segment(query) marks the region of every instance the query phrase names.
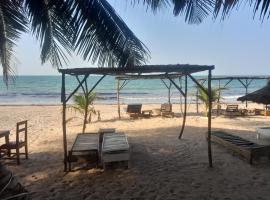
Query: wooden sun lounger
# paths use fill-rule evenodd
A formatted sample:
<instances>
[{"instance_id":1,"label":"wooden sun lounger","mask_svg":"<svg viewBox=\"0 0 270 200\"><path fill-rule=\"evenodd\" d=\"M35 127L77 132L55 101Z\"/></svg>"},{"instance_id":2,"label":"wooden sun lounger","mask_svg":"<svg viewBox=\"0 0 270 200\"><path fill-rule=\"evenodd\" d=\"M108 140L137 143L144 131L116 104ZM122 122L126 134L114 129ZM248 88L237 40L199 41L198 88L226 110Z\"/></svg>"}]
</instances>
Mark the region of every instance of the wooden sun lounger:
<instances>
[{"instance_id":1,"label":"wooden sun lounger","mask_svg":"<svg viewBox=\"0 0 270 200\"><path fill-rule=\"evenodd\" d=\"M126 161L127 163L127 167L129 167L130 153L129 142L128 144L127 136L123 133L106 133L108 134L104 134L103 138L102 149L102 156L103 168L106 169L106 165L107 163L116 162Z\"/></svg>"},{"instance_id":2,"label":"wooden sun lounger","mask_svg":"<svg viewBox=\"0 0 270 200\"><path fill-rule=\"evenodd\" d=\"M227 107L225 111L225 116L233 117L237 116L241 116L241 113L238 108L238 105L230 104L232 105L227 105Z\"/></svg>"},{"instance_id":3,"label":"wooden sun lounger","mask_svg":"<svg viewBox=\"0 0 270 200\"><path fill-rule=\"evenodd\" d=\"M174 117L174 112L172 112L172 104L166 103L165 104L161 104L161 116L164 117Z\"/></svg>"},{"instance_id":4,"label":"wooden sun lounger","mask_svg":"<svg viewBox=\"0 0 270 200\"><path fill-rule=\"evenodd\" d=\"M129 104L127 107L127 114L132 118L137 118L141 116L141 114L142 104Z\"/></svg>"},{"instance_id":5,"label":"wooden sun lounger","mask_svg":"<svg viewBox=\"0 0 270 200\"><path fill-rule=\"evenodd\" d=\"M71 163L74 162L75 162L81 157L87 160L91 160L96 162L97 163L98 163L98 159L99 143L99 134L95 133L81 133L77 135L77 136L70 151L69 152L68 159L69 167L69 171L71 171Z\"/></svg>"},{"instance_id":6,"label":"wooden sun lounger","mask_svg":"<svg viewBox=\"0 0 270 200\"><path fill-rule=\"evenodd\" d=\"M253 160L253 159L257 159L261 157L262 156L270 156L270 146L263 145L257 144L251 141L249 141L238 136L233 135L225 132L223 131L216 131L212 132L212 141L213 141L233 151L238 153L247 159L250 164L252 164Z\"/></svg>"}]
</instances>

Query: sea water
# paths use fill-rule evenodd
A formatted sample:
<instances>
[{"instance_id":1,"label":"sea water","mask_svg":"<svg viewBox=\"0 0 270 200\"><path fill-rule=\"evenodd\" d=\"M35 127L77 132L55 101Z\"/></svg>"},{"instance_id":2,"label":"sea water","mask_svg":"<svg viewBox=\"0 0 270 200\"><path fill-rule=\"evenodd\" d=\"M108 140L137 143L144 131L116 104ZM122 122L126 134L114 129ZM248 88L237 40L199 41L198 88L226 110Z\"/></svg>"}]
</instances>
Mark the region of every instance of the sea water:
<instances>
[{"instance_id":1,"label":"sea water","mask_svg":"<svg viewBox=\"0 0 270 200\"><path fill-rule=\"evenodd\" d=\"M1 79L0 83L0 105L21 104L61 104L61 76L17 76L15 81L9 84L7 88ZM164 103L168 101L168 90L162 81L157 79L153 80L130 80L120 92L120 102L125 104L134 103L141 103L145 104L152 103ZM109 76L104 78L94 90L99 98L96 101L96 103L111 104L115 104L117 101L116 97L117 83L114 77ZM222 92L222 97L221 101L228 103L236 102L237 98L245 94L245 89L241 83L237 80L233 80ZM66 94L67 96L77 87L78 83L75 77L66 76ZM188 79L188 102L196 102L196 86L192 80ZM253 80L248 89L248 93L254 91L262 87L266 84L267 80ZM171 103L179 103L181 96L177 89L172 85L171 94ZM90 88L102 77L98 76L90 76L88 79L88 87ZM185 82L175 78L175 83L183 86ZM218 87L218 81L212 81L212 87ZM227 80L221 80L221 88L229 81ZM195 76L195 78L205 78L202 76ZM164 81L169 85L169 80ZM204 85L207 86L207 81ZM78 93L82 92L80 89ZM70 102L72 104L72 98ZM120 85L124 82L122 81Z\"/></svg>"}]
</instances>

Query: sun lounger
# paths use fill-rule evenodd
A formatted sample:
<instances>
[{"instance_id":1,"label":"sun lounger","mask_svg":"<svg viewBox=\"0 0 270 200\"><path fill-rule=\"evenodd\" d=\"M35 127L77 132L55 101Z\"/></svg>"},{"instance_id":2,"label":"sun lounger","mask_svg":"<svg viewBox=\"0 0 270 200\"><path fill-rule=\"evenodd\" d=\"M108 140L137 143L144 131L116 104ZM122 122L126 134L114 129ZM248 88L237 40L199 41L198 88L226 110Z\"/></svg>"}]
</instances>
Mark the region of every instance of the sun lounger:
<instances>
[{"instance_id":1,"label":"sun lounger","mask_svg":"<svg viewBox=\"0 0 270 200\"><path fill-rule=\"evenodd\" d=\"M240 110L238 109L238 105L230 104L232 105L227 105L227 107L225 111L225 116L233 117L236 116L240 116L242 115Z\"/></svg>"},{"instance_id":2,"label":"sun lounger","mask_svg":"<svg viewBox=\"0 0 270 200\"><path fill-rule=\"evenodd\" d=\"M263 136L263 138L267 138L270 139L270 127L260 127L256 129L257 135L257 139L261 139Z\"/></svg>"},{"instance_id":3,"label":"sun lounger","mask_svg":"<svg viewBox=\"0 0 270 200\"><path fill-rule=\"evenodd\" d=\"M82 133L78 134L68 155L69 171L71 171L71 164L72 162L76 162L79 159L77 158L82 158L86 160L90 160L94 162L98 163L99 140L99 134L95 133Z\"/></svg>"},{"instance_id":4,"label":"sun lounger","mask_svg":"<svg viewBox=\"0 0 270 200\"><path fill-rule=\"evenodd\" d=\"M217 143L233 151L238 153L247 159L250 164L252 164L253 160L253 159L257 159L261 157L262 156L270 156L270 146L268 145L263 145L257 144L251 141L241 138L241 137L230 134L223 131L216 131L212 132L212 141Z\"/></svg>"},{"instance_id":5,"label":"sun lounger","mask_svg":"<svg viewBox=\"0 0 270 200\"><path fill-rule=\"evenodd\" d=\"M165 104L161 104L161 116L164 117L174 117L174 112L172 112L172 104L166 103Z\"/></svg>"},{"instance_id":6,"label":"sun lounger","mask_svg":"<svg viewBox=\"0 0 270 200\"><path fill-rule=\"evenodd\" d=\"M129 104L127 107L127 114L132 118L137 118L141 116L141 114L142 104Z\"/></svg>"},{"instance_id":7,"label":"sun lounger","mask_svg":"<svg viewBox=\"0 0 270 200\"><path fill-rule=\"evenodd\" d=\"M125 161L127 162L127 167L129 167L130 153L129 144L126 135L123 133L105 133L103 137L102 149L102 153L101 155L103 164L103 168L106 169L106 164L114 162L118 162Z\"/></svg>"}]
</instances>

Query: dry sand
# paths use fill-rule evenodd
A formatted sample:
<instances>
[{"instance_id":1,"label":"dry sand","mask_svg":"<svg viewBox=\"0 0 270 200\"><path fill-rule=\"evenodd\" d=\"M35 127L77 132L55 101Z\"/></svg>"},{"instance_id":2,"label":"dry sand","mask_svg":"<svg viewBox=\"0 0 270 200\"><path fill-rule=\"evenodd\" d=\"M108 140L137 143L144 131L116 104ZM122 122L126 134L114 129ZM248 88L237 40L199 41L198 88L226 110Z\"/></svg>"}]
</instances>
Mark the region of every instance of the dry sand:
<instances>
[{"instance_id":1,"label":"dry sand","mask_svg":"<svg viewBox=\"0 0 270 200\"><path fill-rule=\"evenodd\" d=\"M111 169L104 171L100 169L86 169L68 173L63 173L63 163L61 117L61 106L0 106L0 129L12 129L12 138L14 139L15 122L25 119L29 119L29 142L30 160L22 160L22 164L17 166L8 160L7 165L32 194L33 199L92 199L119 199L123 200L130 199L208 199L224 199L228 200L247 199L270 199L270 163L268 159L263 159L251 166L245 160L221 147L213 144L213 160L214 168L208 168L207 149L205 135L207 124L207 119L196 115L194 112L195 106L189 106L190 115L187 119L187 125L182 140L177 139L182 121L181 117L163 119L159 117L148 119L131 120L122 112L124 119L117 120L117 110L115 105L96 105L96 109L101 111L102 121L98 122L94 116L94 123L87 125L87 131L96 131L100 128L106 128L113 127L120 131L127 133L131 147L131 168L127 170L121 169ZM242 118L231 118L217 117L213 119L213 129L226 129L251 140L256 140L255 128L259 126L269 126L270 117L257 116ZM68 141L70 146L77 133L81 131L83 121L77 118L68 123ZM143 109L159 108L160 105L145 105ZM173 109L179 113L179 105L174 105ZM67 117L71 117L77 114L69 112Z\"/></svg>"}]
</instances>

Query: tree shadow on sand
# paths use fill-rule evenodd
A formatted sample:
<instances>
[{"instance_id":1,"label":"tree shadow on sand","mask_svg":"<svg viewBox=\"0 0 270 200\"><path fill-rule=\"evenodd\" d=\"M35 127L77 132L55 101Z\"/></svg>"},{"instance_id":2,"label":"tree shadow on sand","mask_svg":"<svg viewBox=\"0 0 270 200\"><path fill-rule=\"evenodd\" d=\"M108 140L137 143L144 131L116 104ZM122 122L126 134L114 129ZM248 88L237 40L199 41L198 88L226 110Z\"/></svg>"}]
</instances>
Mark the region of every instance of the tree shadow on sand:
<instances>
[{"instance_id":1,"label":"tree shadow on sand","mask_svg":"<svg viewBox=\"0 0 270 200\"><path fill-rule=\"evenodd\" d=\"M209 199L213 198L220 199L233 196L238 197L239 193L235 192L227 193L228 187L233 188L237 188L244 195L241 197L257 198L253 192L252 187L258 185L257 189L259 193L263 194L270 189L269 180L267 175L270 171L270 162L261 162L255 165L250 165L242 158L217 145L213 144L213 160L214 168L208 168L207 145L205 138L206 128L202 128L187 126L182 139L178 141L179 127L161 128L155 129L147 129L139 131L126 131L131 148L131 168L127 170L123 169L124 168L103 170L94 168L67 173L63 173L63 155L62 151L49 151L36 153L32 152L29 160L23 160L21 166L10 166L11 170L16 171L16 174L22 182L32 193L33 199L155 199L159 198L168 199ZM247 131L232 131L248 139L255 138L255 133ZM55 141L55 144L62 145L61 141ZM232 130L225 130L231 133ZM191 191L196 190L196 193Z\"/></svg>"}]
</instances>

